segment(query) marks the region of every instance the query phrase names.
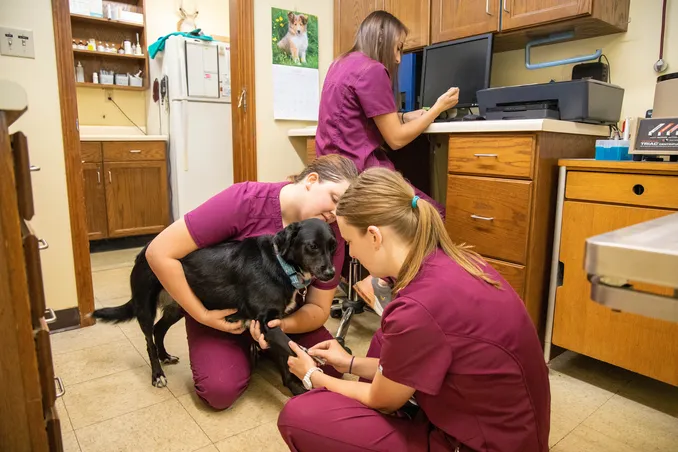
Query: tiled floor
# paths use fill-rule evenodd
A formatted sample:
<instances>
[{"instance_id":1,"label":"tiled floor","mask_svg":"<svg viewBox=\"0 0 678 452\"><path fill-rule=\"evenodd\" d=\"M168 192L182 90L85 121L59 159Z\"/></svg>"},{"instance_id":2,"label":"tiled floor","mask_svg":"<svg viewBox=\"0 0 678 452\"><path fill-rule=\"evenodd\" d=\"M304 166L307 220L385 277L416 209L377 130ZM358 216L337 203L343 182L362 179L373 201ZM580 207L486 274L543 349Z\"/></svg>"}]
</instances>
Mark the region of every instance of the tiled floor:
<instances>
[{"instance_id":1,"label":"tiled floor","mask_svg":"<svg viewBox=\"0 0 678 452\"><path fill-rule=\"evenodd\" d=\"M165 367L169 387L158 390L150 385L150 370L143 337L136 322L118 325L98 324L89 328L54 334L52 340L56 372L64 381L66 393L58 402L66 451L222 451L287 451L276 429L277 414L289 396L272 366L264 360L256 371L248 390L231 409L219 412L207 408L193 393L184 324L182 320L170 330L165 342L170 353L180 357L180 363ZM678 451L678 389L594 360L567 352L551 363L552 416L550 444L554 452L599 452ZM93 254L92 260L96 302L98 306L117 306L127 301L129 294L129 273L138 249ZM374 314L365 314L355 317L347 342L356 354L365 354L372 334L380 322ZM337 322L331 318L328 323L329 331L336 331Z\"/></svg>"}]
</instances>

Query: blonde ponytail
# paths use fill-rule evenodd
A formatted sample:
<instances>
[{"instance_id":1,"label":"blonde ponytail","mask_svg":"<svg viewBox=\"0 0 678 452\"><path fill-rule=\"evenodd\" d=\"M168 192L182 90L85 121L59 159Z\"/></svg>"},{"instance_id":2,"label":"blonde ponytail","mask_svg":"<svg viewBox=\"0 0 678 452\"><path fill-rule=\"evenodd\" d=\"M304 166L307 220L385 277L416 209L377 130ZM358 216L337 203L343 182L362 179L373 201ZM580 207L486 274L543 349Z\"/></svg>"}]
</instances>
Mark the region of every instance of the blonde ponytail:
<instances>
[{"instance_id":1,"label":"blonde ponytail","mask_svg":"<svg viewBox=\"0 0 678 452\"><path fill-rule=\"evenodd\" d=\"M438 211L427 201L419 198L413 203L414 191L399 173L382 168L372 168L363 172L341 197L337 207L337 216L344 217L347 223L364 231L371 225L392 227L402 238L411 242L411 249L405 260L393 290L394 294L409 284L417 275L425 258L439 247L452 259L470 274L497 288L501 287L499 282L491 278L482 268L485 264L482 258L465 244L459 245L454 244L448 235Z\"/></svg>"}]
</instances>

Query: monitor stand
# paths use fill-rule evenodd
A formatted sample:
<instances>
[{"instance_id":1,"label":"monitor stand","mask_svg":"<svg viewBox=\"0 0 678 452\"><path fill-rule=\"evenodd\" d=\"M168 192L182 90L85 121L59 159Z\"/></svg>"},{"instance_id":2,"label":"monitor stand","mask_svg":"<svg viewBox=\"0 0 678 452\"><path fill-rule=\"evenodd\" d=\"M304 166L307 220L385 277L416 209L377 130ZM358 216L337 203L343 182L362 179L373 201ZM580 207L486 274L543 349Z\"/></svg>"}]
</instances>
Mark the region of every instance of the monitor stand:
<instances>
[{"instance_id":1,"label":"monitor stand","mask_svg":"<svg viewBox=\"0 0 678 452\"><path fill-rule=\"evenodd\" d=\"M464 116L472 114L471 107L457 107L459 108L454 108L445 111L439 116L433 122L445 122L462 121Z\"/></svg>"}]
</instances>

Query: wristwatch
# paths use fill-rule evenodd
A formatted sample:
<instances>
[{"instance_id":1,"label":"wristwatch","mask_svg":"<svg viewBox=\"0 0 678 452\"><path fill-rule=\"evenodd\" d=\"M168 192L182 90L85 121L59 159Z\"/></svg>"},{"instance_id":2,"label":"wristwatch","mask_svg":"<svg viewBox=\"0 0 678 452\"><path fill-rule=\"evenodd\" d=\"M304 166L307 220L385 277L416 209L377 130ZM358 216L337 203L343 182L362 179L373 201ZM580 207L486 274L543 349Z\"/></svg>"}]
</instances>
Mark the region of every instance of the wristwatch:
<instances>
[{"instance_id":1,"label":"wristwatch","mask_svg":"<svg viewBox=\"0 0 678 452\"><path fill-rule=\"evenodd\" d=\"M304 376L302 381L304 386L307 390L309 390L313 389L313 386L311 380L311 376L314 372L318 371L324 374L323 370L317 367L310 368Z\"/></svg>"}]
</instances>

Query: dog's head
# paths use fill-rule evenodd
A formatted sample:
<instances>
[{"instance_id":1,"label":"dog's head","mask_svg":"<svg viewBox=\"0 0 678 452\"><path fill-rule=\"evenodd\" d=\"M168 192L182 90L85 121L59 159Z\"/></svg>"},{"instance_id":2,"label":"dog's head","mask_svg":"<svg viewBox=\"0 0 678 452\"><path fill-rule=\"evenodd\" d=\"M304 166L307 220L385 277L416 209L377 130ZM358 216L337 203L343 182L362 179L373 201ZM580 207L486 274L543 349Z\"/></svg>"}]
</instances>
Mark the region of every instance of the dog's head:
<instances>
[{"instance_id":1,"label":"dog's head","mask_svg":"<svg viewBox=\"0 0 678 452\"><path fill-rule=\"evenodd\" d=\"M335 269L332 259L337 246L337 242L330 226L324 221L313 218L289 225L274 236L273 242L281 256L287 262L300 268L302 272L307 272L322 281L328 281L335 277Z\"/></svg>"},{"instance_id":2,"label":"dog's head","mask_svg":"<svg viewBox=\"0 0 678 452\"><path fill-rule=\"evenodd\" d=\"M290 11L288 14L288 28L291 33L296 35L300 35L306 32L306 28L308 19L305 15L301 14L296 14Z\"/></svg>"}]
</instances>

